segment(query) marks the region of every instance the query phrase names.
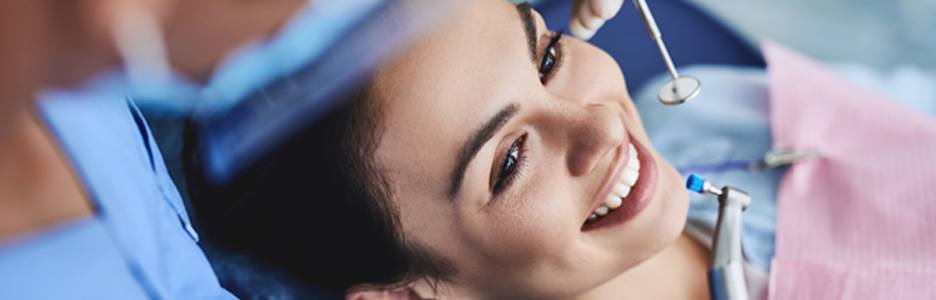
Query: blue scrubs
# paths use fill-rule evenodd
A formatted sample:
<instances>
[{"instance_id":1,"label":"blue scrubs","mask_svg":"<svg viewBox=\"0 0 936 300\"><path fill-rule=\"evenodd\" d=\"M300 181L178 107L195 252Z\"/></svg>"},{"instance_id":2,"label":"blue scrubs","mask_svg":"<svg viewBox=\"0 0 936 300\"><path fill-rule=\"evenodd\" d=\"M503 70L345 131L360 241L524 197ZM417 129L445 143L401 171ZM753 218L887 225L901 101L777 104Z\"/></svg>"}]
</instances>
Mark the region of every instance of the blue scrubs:
<instances>
[{"instance_id":1,"label":"blue scrubs","mask_svg":"<svg viewBox=\"0 0 936 300\"><path fill-rule=\"evenodd\" d=\"M359 0L346 4L317 3L301 11L267 42L255 44L240 50L222 65L206 86L200 86L177 77L167 83L134 88L133 102L119 92L130 84L119 76L106 77L77 92L52 92L42 95L39 109L82 182L97 212L94 217L62 225L11 244L0 245L0 299L210 299L234 297L221 287L205 255L197 245L198 236L191 224L184 203L170 177L159 148L153 138L147 123L134 102L171 116L174 121L191 109L197 114L223 111L254 90L298 69L322 53L330 43L380 0ZM221 268L235 287L243 286L257 295L282 295L282 282L263 281L260 286L251 274L275 276L269 271L253 271L246 266L230 266L223 262ZM165 148L178 150L180 140L161 140ZM319 298L327 294L307 292L288 294ZM315 28L319 34L309 34L308 28Z\"/></svg>"},{"instance_id":2,"label":"blue scrubs","mask_svg":"<svg viewBox=\"0 0 936 300\"><path fill-rule=\"evenodd\" d=\"M99 85L75 92L50 92L40 96L39 111L70 161L95 209L93 217L62 225L42 233L0 247L0 299L230 299L234 297L221 287L204 254L197 244L198 238L177 190L167 173L163 160L147 125L136 106L114 88Z\"/></svg>"},{"instance_id":3,"label":"blue scrubs","mask_svg":"<svg viewBox=\"0 0 936 300\"><path fill-rule=\"evenodd\" d=\"M382 1L376 0L331 1L314 2L298 12L275 34L267 40L243 47L223 61L207 83L203 86L177 78L167 88L152 88L136 93L134 98L150 119L171 170L180 176L182 167L181 156L184 115L190 113L196 120L201 116L226 112L244 98L276 81L286 79L323 55L341 34L355 25ZM234 293L246 298L281 299L341 299L343 295L340 291L323 290L297 281L286 274L279 272L240 256L212 250L209 256L221 282Z\"/></svg>"}]
</instances>

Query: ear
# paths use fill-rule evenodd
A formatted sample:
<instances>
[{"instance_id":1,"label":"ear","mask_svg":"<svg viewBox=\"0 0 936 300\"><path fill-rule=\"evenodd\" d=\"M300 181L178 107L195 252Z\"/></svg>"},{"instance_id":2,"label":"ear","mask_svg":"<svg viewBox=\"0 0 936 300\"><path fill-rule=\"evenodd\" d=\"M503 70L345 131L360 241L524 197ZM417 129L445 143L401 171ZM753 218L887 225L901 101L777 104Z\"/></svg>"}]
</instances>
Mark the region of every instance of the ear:
<instances>
[{"instance_id":1,"label":"ear","mask_svg":"<svg viewBox=\"0 0 936 300\"><path fill-rule=\"evenodd\" d=\"M423 299L410 284L409 285L398 287L390 287L366 284L364 284L350 288L346 294L346 300L419 300Z\"/></svg>"}]
</instances>

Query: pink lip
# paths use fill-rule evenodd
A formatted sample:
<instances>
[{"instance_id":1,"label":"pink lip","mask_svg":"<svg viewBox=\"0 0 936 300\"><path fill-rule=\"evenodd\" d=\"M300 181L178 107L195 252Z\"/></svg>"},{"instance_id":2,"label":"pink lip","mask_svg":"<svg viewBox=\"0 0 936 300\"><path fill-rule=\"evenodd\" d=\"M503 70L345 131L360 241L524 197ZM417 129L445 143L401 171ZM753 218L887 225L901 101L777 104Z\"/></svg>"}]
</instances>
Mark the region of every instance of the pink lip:
<instances>
[{"instance_id":1,"label":"pink lip","mask_svg":"<svg viewBox=\"0 0 936 300\"><path fill-rule=\"evenodd\" d=\"M583 220L583 232L624 223L638 215L646 208L652 199L653 191L657 178L657 169L654 161L648 150L632 137L629 142L633 144L637 150L641 165L639 178L629 195L625 198L621 207L610 211L608 215L595 222L585 223L589 215L602 204L611 193L615 184L619 181L626 166L626 143L617 150L618 154L614 163L614 173L606 179L591 208Z\"/></svg>"}]
</instances>

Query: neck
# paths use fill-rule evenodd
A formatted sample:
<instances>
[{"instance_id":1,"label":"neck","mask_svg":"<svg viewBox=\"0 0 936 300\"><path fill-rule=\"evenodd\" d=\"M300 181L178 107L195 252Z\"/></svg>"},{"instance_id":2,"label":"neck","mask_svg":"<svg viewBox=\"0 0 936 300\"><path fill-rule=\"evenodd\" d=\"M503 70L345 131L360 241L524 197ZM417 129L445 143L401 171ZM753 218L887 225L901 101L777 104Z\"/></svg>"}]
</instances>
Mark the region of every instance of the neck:
<instances>
[{"instance_id":1,"label":"neck","mask_svg":"<svg viewBox=\"0 0 936 300\"><path fill-rule=\"evenodd\" d=\"M708 254L707 249L685 234L682 234L673 244L648 260L584 295L579 299L709 299L709 294L707 282Z\"/></svg>"},{"instance_id":2,"label":"neck","mask_svg":"<svg viewBox=\"0 0 936 300\"><path fill-rule=\"evenodd\" d=\"M623 299L676 299L705 300L709 299L709 292L707 278L709 254L706 248L685 234L681 234L674 243L650 259L576 298L578 300ZM442 285L439 291L423 283L415 286L416 293L424 297L442 299L484 299L457 285Z\"/></svg>"},{"instance_id":3,"label":"neck","mask_svg":"<svg viewBox=\"0 0 936 300\"><path fill-rule=\"evenodd\" d=\"M268 0L246 1L202 0L177 1L173 11L168 15L166 34L169 56L174 67L192 79L203 83L207 81L217 66L228 55L247 43L268 38L277 32L280 28L298 9L307 4L309 0Z\"/></svg>"},{"instance_id":4,"label":"neck","mask_svg":"<svg viewBox=\"0 0 936 300\"><path fill-rule=\"evenodd\" d=\"M6 115L12 117L2 124L5 133L3 137L5 146L0 148L0 244L17 237L32 233L63 223L91 215L91 207L71 170L52 139L35 117L31 109L25 108Z\"/></svg>"}]
</instances>

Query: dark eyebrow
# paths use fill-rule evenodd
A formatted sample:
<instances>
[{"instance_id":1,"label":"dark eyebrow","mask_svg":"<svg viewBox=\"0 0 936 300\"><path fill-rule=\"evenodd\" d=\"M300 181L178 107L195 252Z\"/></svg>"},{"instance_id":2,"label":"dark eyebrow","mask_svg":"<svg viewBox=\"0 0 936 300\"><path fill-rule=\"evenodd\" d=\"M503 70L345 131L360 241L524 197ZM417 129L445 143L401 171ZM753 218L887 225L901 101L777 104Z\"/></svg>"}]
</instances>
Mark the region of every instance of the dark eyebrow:
<instances>
[{"instance_id":1,"label":"dark eyebrow","mask_svg":"<svg viewBox=\"0 0 936 300\"><path fill-rule=\"evenodd\" d=\"M496 132L500 129L519 111L519 104L511 104L501 109L494 117L488 120L469 137L458 153L455 167L451 176L452 182L449 191L449 198L454 200L460 189L469 163L474 158L485 143L493 137Z\"/></svg>"},{"instance_id":2,"label":"dark eyebrow","mask_svg":"<svg viewBox=\"0 0 936 300\"><path fill-rule=\"evenodd\" d=\"M532 11L533 10L532 5L528 2L523 2L523 3L516 5L516 7L520 15L522 21L524 32L526 36L531 61L536 65L537 34L537 30Z\"/></svg>"}]
</instances>

